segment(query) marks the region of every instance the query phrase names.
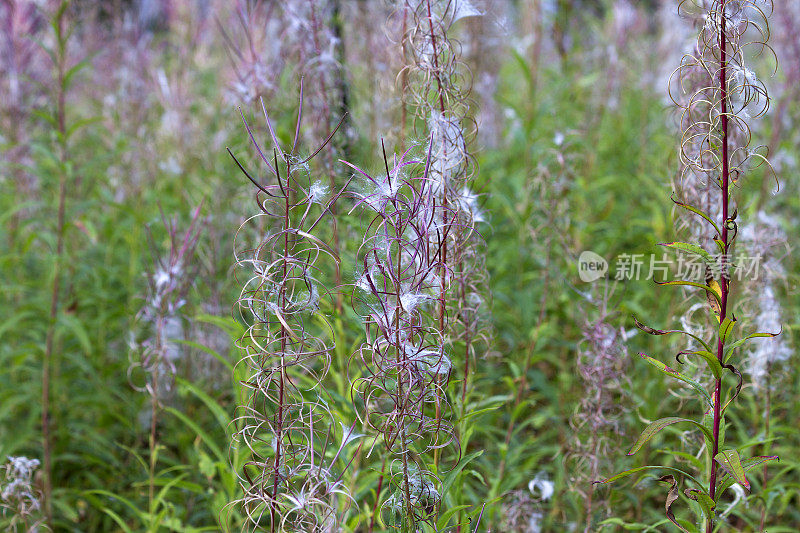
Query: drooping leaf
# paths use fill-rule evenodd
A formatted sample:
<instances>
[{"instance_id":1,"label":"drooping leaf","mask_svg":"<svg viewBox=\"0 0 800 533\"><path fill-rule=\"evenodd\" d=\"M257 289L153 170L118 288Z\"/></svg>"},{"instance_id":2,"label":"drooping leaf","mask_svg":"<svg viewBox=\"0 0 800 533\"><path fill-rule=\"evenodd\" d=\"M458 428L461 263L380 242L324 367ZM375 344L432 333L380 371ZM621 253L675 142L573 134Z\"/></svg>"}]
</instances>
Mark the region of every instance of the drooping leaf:
<instances>
[{"instance_id":1,"label":"drooping leaf","mask_svg":"<svg viewBox=\"0 0 800 533\"><path fill-rule=\"evenodd\" d=\"M728 364L723 364L722 367L728 370L732 373L737 377L738 381L735 392L727 402L723 406L720 410L723 415L728 406L739 394L743 385L743 377L741 373L737 368L732 365Z\"/></svg>"},{"instance_id":2,"label":"drooping leaf","mask_svg":"<svg viewBox=\"0 0 800 533\"><path fill-rule=\"evenodd\" d=\"M715 230L717 234L721 234L720 228L718 226L712 218L712 217L703 211L689 204L679 201L672 197L672 201L677 205L683 208L700 216L710 223Z\"/></svg>"},{"instance_id":3,"label":"drooping leaf","mask_svg":"<svg viewBox=\"0 0 800 533\"><path fill-rule=\"evenodd\" d=\"M639 353L640 357L663 373L688 384L700 394L706 401L709 407L713 407L713 403L709 394L698 382L670 367L664 363L643 353Z\"/></svg>"},{"instance_id":4,"label":"drooping leaf","mask_svg":"<svg viewBox=\"0 0 800 533\"><path fill-rule=\"evenodd\" d=\"M671 242L667 243L659 243L659 245L671 248L680 251L689 253L700 257L707 263L713 263L713 257L704 249L700 246L695 244L682 242Z\"/></svg>"},{"instance_id":5,"label":"drooping leaf","mask_svg":"<svg viewBox=\"0 0 800 533\"><path fill-rule=\"evenodd\" d=\"M665 504L666 515L668 519L682 531L689 533L691 532L678 523L671 508L673 504L679 497L679 492L677 487L678 483L672 474L660 477L659 481L671 484L668 492Z\"/></svg>"},{"instance_id":6,"label":"drooping leaf","mask_svg":"<svg viewBox=\"0 0 800 533\"><path fill-rule=\"evenodd\" d=\"M699 288L704 290L708 293L710 293L716 296L716 292L713 292L713 288L705 284L687 280L674 280L672 281L667 281L663 282L655 281L656 284L663 286L687 286Z\"/></svg>"},{"instance_id":7,"label":"drooping leaf","mask_svg":"<svg viewBox=\"0 0 800 533\"><path fill-rule=\"evenodd\" d=\"M644 444L651 439L664 428L670 425L681 422L687 422L692 424L699 428L703 432L707 442L713 443L713 436L707 428L701 424L693 420L679 417L666 417L658 420L652 423L644 430L627 454L629 456L634 454L640 450Z\"/></svg>"},{"instance_id":8,"label":"drooping leaf","mask_svg":"<svg viewBox=\"0 0 800 533\"><path fill-rule=\"evenodd\" d=\"M690 356L695 355L704 359L707 363L713 374L715 379L719 379L722 373L722 366L715 355L706 350L701 350L699 351L681 351L676 355L676 359L680 362L680 356Z\"/></svg>"},{"instance_id":9,"label":"drooping leaf","mask_svg":"<svg viewBox=\"0 0 800 533\"><path fill-rule=\"evenodd\" d=\"M652 470L664 470L674 472L692 480L692 481L699 486L703 486L700 482L690 474L677 468L658 465L645 465L620 472L606 479L592 482L595 484L609 484L637 473Z\"/></svg>"},{"instance_id":10,"label":"drooping leaf","mask_svg":"<svg viewBox=\"0 0 800 533\"><path fill-rule=\"evenodd\" d=\"M724 450L718 453L715 457L715 461L721 465L733 478L738 483L749 491L750 487L749 481L747 480L745 471L742 465L740 457L737 451L732 449L730 450Z\"/></svg>"}]
</instances>

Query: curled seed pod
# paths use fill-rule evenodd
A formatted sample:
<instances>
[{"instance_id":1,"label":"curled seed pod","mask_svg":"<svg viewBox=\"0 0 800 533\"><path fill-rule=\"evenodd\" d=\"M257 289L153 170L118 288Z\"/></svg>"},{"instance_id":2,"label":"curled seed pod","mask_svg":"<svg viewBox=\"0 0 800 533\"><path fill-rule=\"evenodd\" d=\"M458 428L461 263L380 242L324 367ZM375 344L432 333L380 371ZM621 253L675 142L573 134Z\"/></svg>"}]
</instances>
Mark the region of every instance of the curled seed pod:
<instances>
[{"instance_id":1,"label":"curled seed pod","mask_svg":"<svg viewBox=\"0 0 800 533\"><path fill-rule=\"evenodd\" d=\"M414 528L423 521L433 523L436 512L440 485L426 462L425 454L456 442L452 427L448 421L449 406L445 392L452 365L442 332L436 326L433 309L440 287L440 272L444 268L438 248L432 244L431 235L437 233L445 239L450 228L443 226L437 218L435 183L430 174L430 152L421 174L422 161L406 161L407 152L390 163L385 157L385 173L373 175L350 164L363 179L362 189L354 193L357 208L363 208L370 220L357 255L362 272L355 283L356 306L362 310L366 331L366 341L353 356L352 364L359 363L362 377L353 384L354 392L362 399L365 410L360 415L366 426L381 434L390 458L388 479L395 491L380 508L390 515L396 514L401 523Z\"/></svg>"}]
</instances>

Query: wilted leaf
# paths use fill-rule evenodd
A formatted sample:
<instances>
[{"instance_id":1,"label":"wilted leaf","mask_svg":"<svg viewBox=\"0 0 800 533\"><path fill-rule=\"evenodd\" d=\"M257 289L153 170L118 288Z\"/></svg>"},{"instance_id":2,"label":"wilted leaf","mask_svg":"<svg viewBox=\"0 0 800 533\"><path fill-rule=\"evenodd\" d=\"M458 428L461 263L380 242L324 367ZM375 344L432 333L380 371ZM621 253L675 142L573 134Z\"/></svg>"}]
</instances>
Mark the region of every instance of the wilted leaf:
<instances>
[{"instance_id":1,"label":"wilted leaf","mask_svg":"<svg viewBox=\"0 0 800 533\"><path fill-rule=\"evenodd\" d=\"M677 486L678 484L673 475L666 475L659 478L659 481L669 483L670 487L665 504L666 515L669 520L680 529L686 533L690 533L688 530L678 523L671 508L672 504L679 498L679 492Z\"/></svg>"},{"instance_id":2,"label":"wilted leaf","mask_svg":"<svg viewBox=\"0 0 800 533\"><path fill-rule=\"evenodd\" d=\"M682 330L659 330L648 326L642 323L634 316L632 316L636 327L646 333L653 335L664 335L676 333L687 335L702 345L707 351L711 352L711 347L705 341L695 334Z\"/></svg>"},{"instance_id":3,"label":"wilted leaf","mask_svg":"<svg viewBox=\"0 0 800 533\"><path fill-rule=\"evenodd\" d=\"M706 290L706 298L707 302L719 321L721 314L721 306L722 290L720 285L712 276L710 268L707 265L706 270L705 281L710 290Z\"/></svg>"}]
</instances>

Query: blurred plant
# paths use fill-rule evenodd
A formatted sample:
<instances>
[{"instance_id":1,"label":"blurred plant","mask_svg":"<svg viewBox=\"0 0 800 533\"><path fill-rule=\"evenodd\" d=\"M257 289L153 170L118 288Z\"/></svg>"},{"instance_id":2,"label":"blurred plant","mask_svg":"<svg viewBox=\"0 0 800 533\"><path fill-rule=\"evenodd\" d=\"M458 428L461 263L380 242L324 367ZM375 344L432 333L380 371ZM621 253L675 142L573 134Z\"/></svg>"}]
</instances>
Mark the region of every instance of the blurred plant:
<instances>
[{"instance_id":1,"label":"blurred plant","mask_svg":"<svg viewBox=\"0 0 800 533\"><path fill-rule=\"evenodd\" d=\"M217 18L217 25L225 41L232 65L234 78L229 84L228 98L237 103L250 103L272 94L278 88L280 75L283 70L286 59L283 53L285 31L279 18L275 16L276 2L237 0L232 14L237 21L224 23ZM229 35L225 26L237 27L241 30Z\"/></svg>"},{"instance_id":2,"label":"blurred plant","mask_svg":"<svg viewBox=\"0 0 800 533\"><path fill-rule=\"evenodd\" d=\"M777 283L786 280L786 274L781 262L781 256L777 254L779 248L787 242L787 237L776 218L760 210L752 223L743 227L741 233L742 242L751 257L758 258L760 269L744 281L743 293L743 306L749 315L753 317L754 327L759 331L781 331L784 313L776 291ZM771 429L773 383L774 366L789 359L794 354L785 336L781 336L762 339L747 351L748 359L747 370L752 381L752 386L762 403L763 413L763 454L769 454L772 440ZM763 501L760 530L764 532L768 508L770 503L767 465L765 464L762 471L763 481Z\"/></svg>"},{"instance_id":3,"label":"blurred plant","mask_svg":"<svg viewBox=\"0 0 800 533\"><path fill-rule=\"evenodd\" d=\"M342 131L330 141L330 148L320 154L321 163L328 181L327 186L332 191L338 187L334 163L338 158L348 159L348 147L354 133L349 124L349 90L345 75L345 66L342 62L343 58L342 25L339 0L292 0L284 4L285 17L288 23L288 33L298 52L298 70L314 82L311 97L307 97L314 127L305 132L309 138L321 138L335 126ZM341 253L340 235L336 203L330 205L333 249L338 257ZM341 292L337 291L336 310L341 315L343 302ZM342 282L339 268L335 272L335 286L341 286Z\"/></svg>"},{"instance_id":4,"label":"blurred plant","mask_svg":"<svg viewBox=\"0 0 800 533\"><path fill-rule=\"evenodd\" d=\"M17 531L30 532L37 532L43 521L41 515L41 494L33 484L33 476L40 464L38 460L21 456L19 457L8 457L8 462L3 466L4 474L0 488L0 507L3 519L0 523L10 531L16 533ZM7 514L11 514L10 518L6 518Z\"/></svg>"},{"instance_id":5,"label":"blurred plant","mask_svg":"<svg viewBox=\"0 0 800 533\"><path fill-rule=\"evenodd\" d=\"M602 470L607 470L611 442L622 434L621 420L626 408L624 388L627 362L623 357L625 333L612 324L615 312L610 301L613 296L613 289L606 280L601 294L599 290L586 294L587 304L583 314L586 318L582 328L583 339L578 346L577 368L583 383L583 397L571 421L576 436L574 449L570 454L575 463L571 470L574 489L584 502L585 533L594 531L596 527L596 506L603 503L607 506L608 502L597 502L594 497L595 488L590 483L599 478Z\"/></svg>"},{"instance_id":6,"label":"blurred plant","mask_svg":"<svg viewBox=\"0 0 800 533\"><path fill-rule=\"evenodd\" d=\"M256 188L256 199L260 212L248 219L244 224L261 223L264 232L257 246L245 249L236 246L237 265L250 277L244 282L239 302L242 319L249 328L238 344L245 354L238 364L247 368L246 380L241 382L245 396L236 421L240 427L233 444L245 447L251 456L238 476L244 494L240 502L251 529L265 528L264 515L268 514L270 531L335 531L341 519L337 512L337 500L350 497L341 480L344 470L337 474L334 467L353 429L343 429L341 444L332 456L328 453L337 427L325 400L321 382L330 365L331 352L335 347L332 327L319 311L321 299L330 296L320 279L321 267L316 261L322 256L338 265L339 258L332 249L312 233L341 194L330 190L318 181L307 183L310 161L327 147L338 127L305 159L297 155L303 112L303 84L293 141L289 150L281 148L265 108L264 113L274 146L272 160L266 158L245 119L250 138L263 164L274 178L276 183L264 184L252 177L234 157L238 166Z\"/></svg>"},{"instance_id":7,"label":"blurred plant","mask_svg":"<svg viewBox=\"0 0 800 533\"><path fill-rule=\"evenodd\" d=\"M61 298L62 272L66 259L67 200L69 191L77 184L77 173L69 152L71 137L83 126L81 122L72 123L67 121L67 94L76 74L85 65L80 62L71 67L67 56L71 33L68 13L69 1L61 1L51 16L50 25L53 32L52 48L47 49L54 70L50 96L54 102L54 108L47 118L53 129L54 146L51 151L58 177L57 212L55 223L55 241L50 306L42 365L42 410L41 414L43 447L43 495L46 524L52 530L54 525L53 516L53 447L50 392L54 378L52 374L56 333Z\"/></svg>"},{"instance_id":8,"label":"blurred plant","mask_svg":"<svg viewBox=\"0 0 800 533\"><path fill-rule=\"evenodd\" d=\"M154 507L156 470L158 455L157 432L159 411L162 402L166 400L172 388L176 372L176 363L180 356L180 348L177 343L183 338L183 326L181 320L181 310L186 303L186 297L194 282L197 272L197 264L194 260L194 254L202 227L200 216L201 205L195 210L188 228L183 234L179 233L176 220L167 220L162 211L162 223L170 240L168 258L162 255L150 233L151 252L154 269L147 274L149 285L145 304L137 316L142 328L146 333L146 338L134 344L131 354L131 362L128 372L132 384L137 390L148 393L151 399L149 423L149 467L148 498L151 516L158 516ZM143 373L144 385L137 385L138 373Z\"/></svg>"},{"instance_id":9,"label":"blurred plant","mask_svg":"<svg viewBox=\"0 0 800 533\"><path fill-rule=\"evenodd\" d=\"M749 491L748 471L777 457L765 456L742 460L738 449L725 444L725 412L742 389L742 374L730 361L738 348L754 337L772 337L774 333L752 333L735 340L733 332L737 321L731 310L732 269L731 250L738 232L736 208L731 209L733 187L748 170L766 161L764 155L750 146L750 130L747 123L752 114L759 115L767 111L768 99L764 86L746 66L745 47L754 41L762 50L770 34L761 2L746 0L682 0L678 8L693 17L701 17L704 23L699 33L696 53L685 55L675 75L684 80L686 76L703 76L706 83L682 85L683 90L689 90L688 100L675 101L682 111L683 133L680 152L684 175L690 173L706 178L717 193L717 200L711 205L695 205L672 199L678 206L702 218L714 232L712 239L718 253L714 256L700 243L672 242L663 246L697 256L705 264L705 279L656 282L660 285L688 286L703 290L714 337L707 341L691 333L680 330L657 330L636 321L637 327L652 335L685 334L699 344L701 349L685 349L677 354L676 359L698 357L704 361L713 377L713 396L698 382L657 359L640 353L642 358L661 372L689 385L698 393L704 413L701 422L678 416L659 419L648 426L627 454L634 454L663 429L677 423L688 423L701 431L704 438L705 463L696 460L692 464L699 470L705 470L706 478L699 472L692 474L671 466L643 466L624 471L601 482L608 483L633 474L653 469L672 472L659 477L659 481L670 484L665 506L667 519L683 531L713 531L721 495L736 482ZM680 498L679 481L690 481L692 486L683 493L696 516L696 523L677 519L671 506ZM738 382L723 405L723 377L731 372ZM755 33L755 37L744 37L747 31ZM718 476L718 463L725 471Z\"/></svg>"},{"instance_id":10,"label":"blurred plant","mask_svg":"<svg viewBox=\"0 0 800 533\"><path fill-rule=\"evenodd\" d=\"M555 488L553 483L540 471L528 484L528 488L512 491L506 498L503 505L504 511L503 531L518 533L541 533L543 529L544 512L543 505L552 498Z\"/></svg>"},{"instance_id":11,"label":"blurred plant","mask_svg":"<svg viewBox=\"0 0 800 533\"><path fill-rule=\"evenodd\" d=\"M41 39L46 32L47 14L32 0L7 0L0 3L0 19L2 26L0 33L0 91L4 96L0 105L0 151L3 156L3 166L8 166L9 176L19 198L30 199L38 187L35 178L27 169L30 165L31 131L27 126L33 110L42 106L43 86L49 75L46 55L41 48L36 46L36 39ZM19 223L15 216L11 221L12 228ZM3 183L8 178L2 178Z\"/></svg>"}]
</instances>

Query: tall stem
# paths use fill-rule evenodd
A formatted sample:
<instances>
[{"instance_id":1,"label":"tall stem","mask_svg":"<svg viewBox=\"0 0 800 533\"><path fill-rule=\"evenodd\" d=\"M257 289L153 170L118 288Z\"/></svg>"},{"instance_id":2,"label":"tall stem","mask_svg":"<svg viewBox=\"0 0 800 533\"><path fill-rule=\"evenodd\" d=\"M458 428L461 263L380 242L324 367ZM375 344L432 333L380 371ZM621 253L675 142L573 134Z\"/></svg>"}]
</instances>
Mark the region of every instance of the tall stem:
<instances>
[{"instance_id":1,"label":"tall stem","mask_svg":"<svg viewBox=\"0 0 800 533\"><path fill-rule=\"evenodd\" d=\"M43 449L43 495L45 506L45 520L49 529L53 531L52 489L53 485L51 415L50 395L51 389L51 371L54 348L55 330L58 316L62 261L64 250L66 198L67 183L66 164L68 157L66 131L66 38L64 32L64 24L65 10L63 6L58 12L56 22L57 44L56 65L58 87L56 116L59 135L58 140L60 151L60 167L57 224L56 231L57 237L53 279L44 354L42 364L42 410L41 414Z\"/></svg>"},{"instance_id":2,"label":"tall stem","mask_svg":"<svg viewBox=\"0 0 800 533\"><path fill-rule=\"evenodd\" d=\"M720 178L721 190L722 217L721 238L723 245L723 253L721 259L720 283L721 296L719 320L721 324L727 317L727 304L729 293L729 281L726 272L726 264L729 248L727 224L728 220L729 200L728 127L727 104L727 89L726 25L724 5L720 9L719 36L720 62L719 76L722 140L722 169ZM713 444L710 469L709 496L715 500L717 473L715 458L719 451L719 437L721 418L721 378L717 378L714 391ZM723 363L724 347L724 336L720 333L717 346L717 358L719 362ZM706 533L713 533L713 519L708 519L706 525Z\"/></svg>"},{"instance_id":3,"label":"tall stem","mask_svg":"<svg viewBox=\"0 0 800 533\"><path fill-rule=\"evenodd\" d=\"M275 532L277 527L276 518L277 507L276 503L280 478L280 465L282 453L282 447L285 385L286 379L284 364L284 357L286 352L288 331L281 322L279 333L280 337L279 370L280 374L279 381L279 390L276 439L276 448L273 477L272 498L270 513L271 517L271 532ZM288 274L288 268L290 248L289 236L290 222L290 187L289 178L291 174L291 166L287 159L283 228L284 236L284 244L282 270L282 282L280 288L281 314L286 316L286 282ZM281 178L279 174L276 179L280 182ZM276 156L276 169L278 168Z\"/></svg>"}]
</instances>

